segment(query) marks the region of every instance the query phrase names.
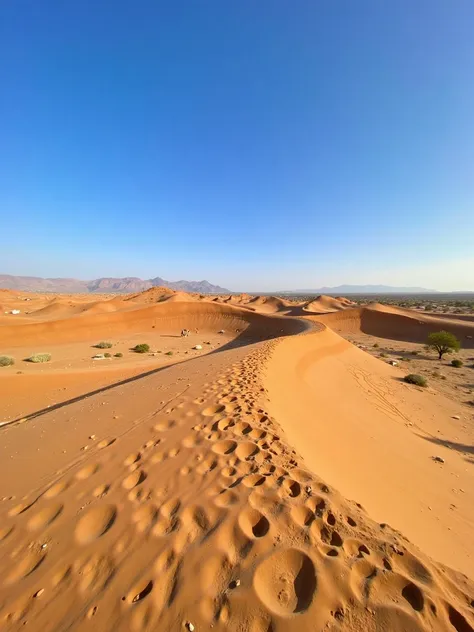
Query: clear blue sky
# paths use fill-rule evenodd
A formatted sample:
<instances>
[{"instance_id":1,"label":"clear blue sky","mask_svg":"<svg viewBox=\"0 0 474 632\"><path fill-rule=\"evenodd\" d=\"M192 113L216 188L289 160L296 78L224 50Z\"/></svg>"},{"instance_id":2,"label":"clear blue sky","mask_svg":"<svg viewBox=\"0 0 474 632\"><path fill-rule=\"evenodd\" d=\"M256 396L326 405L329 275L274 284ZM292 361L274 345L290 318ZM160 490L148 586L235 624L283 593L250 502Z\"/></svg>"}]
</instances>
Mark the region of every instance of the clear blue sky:
<instances>
[{"instance_id":1,"label":"clear blue sky","mask_svg":"<svg viewBox=\"0 0 474 632\"><path fill-rule=\"evenodd\" d=\"M474 0L225 0L127 1L4 0L0 5L0 273L91 278L102 276L161 276L169 280L205 278L235 290L266 290L352 283L381 283L428 286L443 289L474 289Z\"/></svg>"}]
</instances>

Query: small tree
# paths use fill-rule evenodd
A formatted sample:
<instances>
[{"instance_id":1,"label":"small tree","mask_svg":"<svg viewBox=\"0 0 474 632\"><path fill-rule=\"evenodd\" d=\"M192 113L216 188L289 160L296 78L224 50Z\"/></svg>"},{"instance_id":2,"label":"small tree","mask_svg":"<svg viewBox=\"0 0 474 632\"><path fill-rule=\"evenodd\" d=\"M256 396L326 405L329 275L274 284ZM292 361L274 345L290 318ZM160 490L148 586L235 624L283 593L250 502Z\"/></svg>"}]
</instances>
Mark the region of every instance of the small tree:
<instances>
[{"instance_id":1,"label":"small tree","mask_svg":"<svg viewBox=\"0 0 474 632\"><path fill-rule=\"evenodd\" d=\"M441 360L444 354L460 351L460 342L451 332L444 331L429 333L426 348L428 350L435 350L439 355L439 360Z\"/></svg>"}]
</instances>

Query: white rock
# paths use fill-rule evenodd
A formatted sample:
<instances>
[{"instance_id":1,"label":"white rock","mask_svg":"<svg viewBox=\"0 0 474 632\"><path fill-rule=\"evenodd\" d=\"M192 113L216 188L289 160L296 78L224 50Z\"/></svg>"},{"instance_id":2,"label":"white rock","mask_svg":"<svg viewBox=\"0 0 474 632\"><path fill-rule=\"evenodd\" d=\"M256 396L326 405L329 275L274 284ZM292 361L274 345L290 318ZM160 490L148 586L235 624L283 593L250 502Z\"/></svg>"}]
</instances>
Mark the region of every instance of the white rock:
<instances>
[{"instance_id":1,"label":"white rock","mask_svg":"<svg viewBox=\"0 0 474 632\"><path fill-rule=\"evenodd\" d=\"M203 346L202 348L202 345L198 345L200 344L196 345L193 348L193 349L198 350L202 350Z\"/></svg>"}]
</instances>

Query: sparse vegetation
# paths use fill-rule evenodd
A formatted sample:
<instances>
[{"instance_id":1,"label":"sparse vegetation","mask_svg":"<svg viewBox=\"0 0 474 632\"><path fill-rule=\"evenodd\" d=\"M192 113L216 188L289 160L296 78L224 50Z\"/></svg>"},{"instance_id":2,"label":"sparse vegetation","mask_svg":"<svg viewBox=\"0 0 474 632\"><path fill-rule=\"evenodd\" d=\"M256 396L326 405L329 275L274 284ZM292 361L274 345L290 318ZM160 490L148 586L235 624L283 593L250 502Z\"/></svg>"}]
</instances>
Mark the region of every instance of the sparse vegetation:
<instances>
[{"instance_id":1,"label":"sparse vegetation","mask_svg":"<svg viewBox=\"0 0 474 632\"><path fill-rule=\"evenodd\" d=\"M387 356L388 355L384 353L380 353L380 357L382 358L386 358Z\"/></svg>"},{"instance_id":2,"label":"sparse vegetation","mask_svg":"<svg viewBox=\"0 0 474 632\"><path fill-rule=\"evenodd\" d=\"M150 347L149 345L145 343L140 343L142 344L137 344L132 350L137 353L147 353L150 351Z\"/></svg>"},{"instance_id":3,"label":"sparse vegetation","mask_svg":"<svg viewBox=\"0 0 474 632\"><path fill-rule=\"evenodd\" d=\"M10 356L3 355L1 356L0 357L0 367L12 366L15 362L14 358Z\"/></svg>"},{"instance_id":4,"label":"sparse vegetation","mask_svg":"<svg viewBox=\"0 0 474 632\"><path fill-rule=\"evenodd\" d=\"M165 355L171 356L173 355L173 351L167 351Z\"/></svg>"},{"instance_id":5,"label":"sparse vegetation","mask_svg":"<svg viewBox=\"0 0 474 632\"><path fill-rule=\"evenodd\" d=\"M436 378L440 378L441 376L441 375L438 371L434 371L432 374L432 376Z\"/></svg>"},{"instance_id":6,"label":"sparse vegetation","mask_svg":"<svg viewBox=\"0 0 474 632\"><path fill-rule=\"evenodd\" d=\"M411 355L415 356L419 355L420 352L417 350L412 350L411 353Z\"/></svg>"},{"instance_id":7,"label":"sparse vegetation","mask_svg":"<svg viewBox=\"0 0 474 632\"><path fill-rule=\"evenodd\" d=\"M105 354L104 352L104 357L107 358L113 357L112 356L112 354L108 352L106 352Z\"/></svg>"},{"instance_id":8,"label":"sparse vegetation","mask_svg":"<svg viewBox=\"0 0 474 632\"><path fill-rule=\"evenodd\" d=\"M50 361L51 359L51 354L47 353L38 353L32 355L25 360L32 363L45 363Z\"/></svg>"},{"instance_id":9,"label":"sparse vegetation","mask_svg":"<svg viewBox=\"0 0 474 632\"><path fill-rule=\"evenodd\" d=\"M428 337L426 347L427 350L433 350L437 352L439 356L439 360L441 360L443 355L446 354L459 351L461 345L458 339L451 333L443 330L443 331L430 333Z\"/></svg>"},{"instance_id":10,"label":"sparse vegetation","mask_svg":"<svg viewBox=\"0 0 474 632\"><path fill-rule=\"evenodd\" d=\"M379 344L378 343L374 343L373 348L378 348L379 346Z\"/></svg>"},{"instance_id":11,"label":"sparse vegetation","mask_svg":"<svg viewBox=\"0 0 474 632\"><path fill-rule=\"evenodd\" d=\"M427 385L427 381L425 377L417 374L409 374L404 377L404 381L407 383L416 385L422 387L426 387Z\"/></svg>"},{"instance_id":12,"label":"sparse vegetation","mask_svg":"<svg viewBox=\"0 0 474 632\"><path fill-rule=\"evenodd\" d=\"M96 348L103 349L107 349L112 348L113 344L111 342L105 341L101 341L95 345Z\"/></svg>"},{"instance_id":13,"label":"sparse vegetation","mask_svg":"<svg viewBox=\"0 0 474 632\"><path fill-rule=\"evenodd\" d=\"M462 360L458 359L454 359L451 361L451 365L456 368L460 368L464 365L463 364Z\"/></svg>"},{"instance_id":14,"label":"sparse vegetation","mask_svg":"<svg viewBox=\"0 0 474 632\"><path fill-rule=\"evenodd\" d=\"M119 358L123 357L123 353L119 352L117 353L116 354L115 352L114 357Z\"/></svg>"}]
</instances>

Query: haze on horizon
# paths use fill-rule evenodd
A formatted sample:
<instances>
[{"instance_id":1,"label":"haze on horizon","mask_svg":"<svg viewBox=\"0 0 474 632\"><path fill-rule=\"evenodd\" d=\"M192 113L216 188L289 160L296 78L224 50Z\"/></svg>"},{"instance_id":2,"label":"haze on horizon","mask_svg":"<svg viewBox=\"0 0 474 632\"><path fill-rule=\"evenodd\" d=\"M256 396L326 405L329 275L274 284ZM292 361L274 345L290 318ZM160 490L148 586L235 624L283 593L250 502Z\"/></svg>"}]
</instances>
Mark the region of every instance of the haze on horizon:
<instances>
[{"instance_id":1,"label":"haze on horizon","mask_svg":"<svg viewBox=\"0 0 474 632\"><path fill-rule=\"evenodd\" d=\"M0 274L82 278L137 276L142 278L205 279L233 290L267 291L348 284L380 284L452 290L474 290L474 165L473 4L467 0L382 3L371 0L318 3L306 0L294 5L283 0L192 3L153 3L149 1L60 4L19 0L0 6L3 97L0 101L0 206L2 234Z\"/></svg>"}]
</instances>

